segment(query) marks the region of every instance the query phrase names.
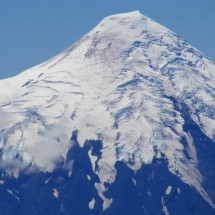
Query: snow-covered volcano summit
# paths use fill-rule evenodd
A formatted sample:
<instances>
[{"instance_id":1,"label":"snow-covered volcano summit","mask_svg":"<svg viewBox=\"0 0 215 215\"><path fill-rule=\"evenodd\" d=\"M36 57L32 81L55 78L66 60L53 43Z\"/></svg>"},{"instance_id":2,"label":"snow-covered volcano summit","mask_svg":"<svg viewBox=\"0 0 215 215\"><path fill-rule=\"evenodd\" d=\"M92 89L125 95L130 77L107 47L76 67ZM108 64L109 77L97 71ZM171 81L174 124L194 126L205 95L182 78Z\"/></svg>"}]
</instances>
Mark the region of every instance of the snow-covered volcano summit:
<instances>
[{"instance_id":1,"label":"snow-covered volcano summit","mask_svg":"<svg viewBox=\"0 0 215 215\"><path fill-rule=\"evenodd\" d=\"M203 187L202 182L204 178L198 167L198 154L192 133L186 126L184 110L202 134L215 144L215 64L197 50L188 44L184 39L138 12L133 12L107 17L101 23L74 45L50 60L26 71L15 77L0 81L0 142L2 162L2 167L13 171L22 169L28 166L44 171L52 172L58 164L66 159L67 153L74 143L71 139L72 132L78 131L77 140L82 148L86 140L102 140L102 154L99 158L92 154L92 149L89 153L94 172L98 175L101 183L96 186L105 203L104 208L108 207L111 201L103 196L104 182L113 183L117 172L114 165L118 161L122 161L133 170L138 170L142 164L150 164L155 158L163 158L167 160L169 171L181 178L183 182L195 188L210 205L214 206L214 196L210 196L207 189Z\"/></svg>"}]
</instances>

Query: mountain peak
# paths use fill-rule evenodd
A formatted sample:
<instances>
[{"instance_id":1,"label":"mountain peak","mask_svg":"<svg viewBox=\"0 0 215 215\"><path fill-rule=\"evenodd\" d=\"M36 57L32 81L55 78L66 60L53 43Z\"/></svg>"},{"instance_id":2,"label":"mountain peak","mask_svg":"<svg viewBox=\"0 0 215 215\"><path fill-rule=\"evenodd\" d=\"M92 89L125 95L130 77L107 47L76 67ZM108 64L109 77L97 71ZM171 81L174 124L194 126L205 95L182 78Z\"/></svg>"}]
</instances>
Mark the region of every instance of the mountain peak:
<instances>
[{"instance_id":1,"label":"mountain peak","mask_svg":"<svg viewBox=\"0 0 215 215\"><path fill-rule=\"evenodd\" d=\"M146 24L147 22L153 24L151 23L156 23L158 25L156 22L145 16L139 11L135 11L131 12L112 15L107 17L102 20L98 26L111 25L112 27L112 29L114 29L113 27L114 23L119 25L123 25L125 26L134 23L132 24L139 26L137 27L141 27L141 23L144 24L144 23ZM116 28L115 30L117 30Z\"/></svg>"},{"instance_id":2,"label":"mountain peak","mask_svg":"<svg viewBox=\"0 0 215 215\"><path fill-rule=\"evenodd\" d=\"M119 18L123 18L136 17L140 17L144 16L140 11L136 10L137 11L128 12L117 14L111 15L105 18L106 19Z\"/></svg>"}]
</instances>

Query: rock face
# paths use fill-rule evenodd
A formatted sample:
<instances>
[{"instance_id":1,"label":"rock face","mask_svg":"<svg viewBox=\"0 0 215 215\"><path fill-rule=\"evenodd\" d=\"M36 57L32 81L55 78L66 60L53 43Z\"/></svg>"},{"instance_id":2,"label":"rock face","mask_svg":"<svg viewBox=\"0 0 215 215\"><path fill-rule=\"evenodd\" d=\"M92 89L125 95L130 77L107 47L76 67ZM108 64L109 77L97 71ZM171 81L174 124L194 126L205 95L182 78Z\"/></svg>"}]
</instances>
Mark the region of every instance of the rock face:
<instances>
[{"instance_id":1,"label":"rock face","mask_svg":"<svg viewBox=\"0 0 215 215\"><path fill-rule=\"evenodd\" d=\"M15 77L0 81L0 128L1 168L0 183L1 195L0 214L58 214L91 215L100 214L109 215L180 214L215 214L215 67L214 63L176 34L138 12L108 16L101 23L74 45L50 60L26 71Z\"/></svg>"}]
</instances>

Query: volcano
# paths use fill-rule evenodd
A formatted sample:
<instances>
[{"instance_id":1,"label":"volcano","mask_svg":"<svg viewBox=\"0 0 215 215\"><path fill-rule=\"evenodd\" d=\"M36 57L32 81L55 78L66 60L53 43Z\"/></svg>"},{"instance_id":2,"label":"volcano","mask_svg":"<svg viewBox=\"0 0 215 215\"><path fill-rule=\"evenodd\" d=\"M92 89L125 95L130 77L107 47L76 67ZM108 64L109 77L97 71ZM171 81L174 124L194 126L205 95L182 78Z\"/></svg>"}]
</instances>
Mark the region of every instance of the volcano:
<instances>
[{"instance_id":1,"label":"volcano","mask_svg":"<svg viewBox=\"0 0 215 215\"><path fill-rule=\"evenodd\" d=\"M191 45L181 37L137 11L110 16L101 21L95 28L73 45L53 58L14 77L0 81L0 186L1 192L0 214L70 215L109 215L182 214L215 214L215 63Z\"/></svg>"}]
</instances>

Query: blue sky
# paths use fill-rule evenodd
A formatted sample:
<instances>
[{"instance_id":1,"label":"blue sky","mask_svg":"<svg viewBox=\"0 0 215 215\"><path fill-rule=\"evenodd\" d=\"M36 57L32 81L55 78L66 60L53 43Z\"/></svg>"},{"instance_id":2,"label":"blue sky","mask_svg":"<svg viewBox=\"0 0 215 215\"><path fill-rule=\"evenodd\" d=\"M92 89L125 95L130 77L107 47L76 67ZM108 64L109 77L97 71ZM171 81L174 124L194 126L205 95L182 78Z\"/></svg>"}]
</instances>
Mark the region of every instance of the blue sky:
<instances>
[{"instance_id":1,"label":"blue sky","mask_svg":"<svg viewBox=\"0 0 215 215\"><path fill-rule=\"evenodd\" d=\"M21 72L26 69L42 62L52 57L72 44L95 26L106 16L113 14L138 10L147 16L164 25L183 37L189 42L209 57L215 60L215 0L149 0L19 0L0 0L0 79L12 76Z\"/></svg>"}]
</instances>

